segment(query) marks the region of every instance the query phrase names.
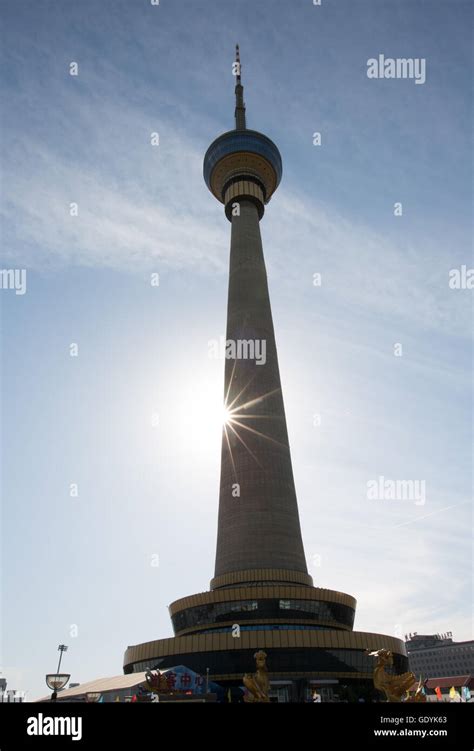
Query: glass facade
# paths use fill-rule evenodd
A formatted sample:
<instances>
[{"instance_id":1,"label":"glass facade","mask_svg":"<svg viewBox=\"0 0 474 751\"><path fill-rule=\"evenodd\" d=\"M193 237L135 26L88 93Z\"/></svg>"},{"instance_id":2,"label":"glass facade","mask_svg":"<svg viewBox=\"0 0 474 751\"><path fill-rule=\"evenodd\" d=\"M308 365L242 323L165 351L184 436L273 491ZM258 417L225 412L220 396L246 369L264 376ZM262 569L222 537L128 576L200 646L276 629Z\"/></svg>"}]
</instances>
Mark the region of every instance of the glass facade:
<instances>
[{"instance_id":1,"label":"glass facade","mask_svg":"<svg viewBox=\"0 0 474 751\"><path fill-rule=\"evenodd\" d=\"M240 626L240 632L253 631L285 630L327 630L327 626L321 626L309 624L254 624L250 625L244 625ZM211 628L199 631L199 634L216 633L232 633L232 626L226 626L228 627L216 628ZM334 631L338 629L330 629Z\"/></svg>"},{"instance_id":2,"label":"glass facade","mask_svg":"<svg viewBox=\"0 0 474 751\"><path fill-rule=\"evenodd\" d=\"M299 613L301 617L309 617L316 616L319 620L336 621L352 629L355 615L355 611L351 608L347 606L335 603L323 601L293 599L291 600L279 600L279 609L288 612Z\"/></svg>"},{"instance_id":3,"label":"glass facade","mask_svg":"<svg viewBox=\"0 0 474 751\"><path fill-rule=\"evenodd\" d=\"M312 620L326 622L330 628L339 625L352 629L355 613L353 609L342 604L315 600L301 600L262 599L241 601L214 603L198 606L181 611L172 616L172 622L175 633L195 627L205 626L235 619L238 615L239 621L257 619L279 619Z\"/></svg>"}]
</instances>

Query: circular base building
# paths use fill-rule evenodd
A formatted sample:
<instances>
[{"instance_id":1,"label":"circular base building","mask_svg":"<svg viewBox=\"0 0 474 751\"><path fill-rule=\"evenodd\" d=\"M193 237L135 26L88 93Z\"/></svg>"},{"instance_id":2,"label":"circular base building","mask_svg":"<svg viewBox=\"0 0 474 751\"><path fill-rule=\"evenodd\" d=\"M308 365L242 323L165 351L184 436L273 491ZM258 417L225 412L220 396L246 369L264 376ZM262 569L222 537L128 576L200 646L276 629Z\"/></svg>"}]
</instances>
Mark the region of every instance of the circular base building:
<instances>
[{"instance_id":1,"label":"circular base building","mask_svg":"<svg viewBox=\"0 0 474 751\"><path fill-rule=\"evenodd\" d=\"M403 673L409 668L403 641L389 636L352 630L356 604L354 598L344 593L313 587L309 576L296 576L285 570L250 570L213 580L214 589L175 601L169 608L176 637L128 647L124 660L124 673L140 672L148 668L162 669L183 665L204 676L209 668L209 680L231 689L243 688L242 676L255 670L254 654L259 650L266 651L272 701L307 701L314 687L328 698L335 695L340 697L372 693L374 661L366 652L385 648L393 652L395 673Z\"/></svg>"}]
</instances>

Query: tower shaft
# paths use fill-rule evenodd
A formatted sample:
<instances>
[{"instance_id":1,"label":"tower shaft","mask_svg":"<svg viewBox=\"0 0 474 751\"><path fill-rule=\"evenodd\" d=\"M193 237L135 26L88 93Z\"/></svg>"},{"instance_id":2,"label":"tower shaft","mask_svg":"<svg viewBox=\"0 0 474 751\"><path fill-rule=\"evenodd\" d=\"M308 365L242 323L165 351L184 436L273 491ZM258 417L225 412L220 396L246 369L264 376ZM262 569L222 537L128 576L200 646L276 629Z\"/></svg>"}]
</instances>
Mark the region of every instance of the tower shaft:
<instances>
[{"instance_id":1,"label":"tower shaft","mask_svg":"<svg viewBox=\"0 0 474 751\"><path fill-rule=\"evenodd\" d=\"M235 356L225 360L225 400L230 416L223 433L218 531L215 576L258 569L285 569L307 574L296 498L272 317L259 223L259 210L253 201L242 199L238 205L240 214L232 217L227 323L227 352Z\"/></svg>"}]
</instances>

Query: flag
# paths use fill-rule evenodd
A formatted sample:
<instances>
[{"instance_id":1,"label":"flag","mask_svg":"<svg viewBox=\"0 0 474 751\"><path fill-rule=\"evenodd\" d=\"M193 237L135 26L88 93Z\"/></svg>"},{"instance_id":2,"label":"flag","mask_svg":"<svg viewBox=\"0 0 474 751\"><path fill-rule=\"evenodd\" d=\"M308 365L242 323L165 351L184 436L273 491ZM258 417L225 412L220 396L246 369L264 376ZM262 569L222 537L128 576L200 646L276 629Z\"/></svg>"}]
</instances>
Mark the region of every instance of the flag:
<instances>
[{"instance_id":1,"label":"flag","mask_svg":"<svg viewBox=\"0 0 474 751\"><path fill-rule=\"evenodd\" d=\"M469 687L465 686L463 686L462 689L462 697L465 701L469 701L471 698L471 693Z\"/></svg>"},{"instance_id":2,"label":"flag","mask_svg":"<svg viewBox=\"0 0 474 751\"><path fill-rule=\"evenodd\" d=\"M451 699L455 698L457 693L456 690L454 686L452 686L449 692L449 695Z\"/></svg>"},{"instance_id":3,"label":"flag","mask_svg":"<svg viewBox=\"0 0 474 751\"><path fill-rule=\"evenodd\" d=\"M232 700L231 699L231 692L230 687L227 694L228 701L230 704Z\"/></svg>"},{"instance_id":4,"label":"flag","mask_svg":"<svg viewBox=\"0 0 474 751\"><path fill-rule=\"evenodd\" d=\"M439 686L438 685L435 689L435 692L437 696L438 700L442 701L442 694L441 690Z\"/></svg>"}]
</instances>

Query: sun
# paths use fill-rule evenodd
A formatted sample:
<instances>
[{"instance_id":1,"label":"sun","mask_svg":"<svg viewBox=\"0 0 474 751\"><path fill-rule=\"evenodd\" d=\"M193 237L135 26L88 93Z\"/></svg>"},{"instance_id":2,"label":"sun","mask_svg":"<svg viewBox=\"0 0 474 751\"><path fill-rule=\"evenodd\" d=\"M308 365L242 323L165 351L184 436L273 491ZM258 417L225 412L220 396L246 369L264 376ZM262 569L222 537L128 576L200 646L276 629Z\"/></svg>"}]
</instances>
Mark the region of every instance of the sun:
<instances>
[{"instance_id":1,"label":"sun","mask_svg":"<svg viewBox=\"0 0 474 751\"><path fill-rule=\"evenodd\" d=\"M222 405L222 425L225 426L230 424L232 416L232 412L226 405Z\"/></svg>"}]
</instances>

